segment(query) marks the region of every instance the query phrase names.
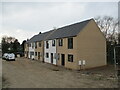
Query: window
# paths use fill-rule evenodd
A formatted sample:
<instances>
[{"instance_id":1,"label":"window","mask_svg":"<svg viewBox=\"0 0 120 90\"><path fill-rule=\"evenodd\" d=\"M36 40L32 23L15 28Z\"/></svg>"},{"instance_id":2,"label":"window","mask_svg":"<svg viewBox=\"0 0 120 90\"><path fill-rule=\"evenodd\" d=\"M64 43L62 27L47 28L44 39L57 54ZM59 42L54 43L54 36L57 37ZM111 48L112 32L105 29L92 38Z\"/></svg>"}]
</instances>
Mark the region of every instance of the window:
<instances>
[{"instance_id":1,"label":"window","mask_svg":"<svg viewBox=\"0 0 120 90\"><path fill-rule=\"evenodd\" d=\"M39 47L41 47L41 42L39 42Z\"/></svg>"},{"instance_id":2,"label":"window","mask_svg":"<svg viewBox=\"0 0 120 90\"><path fill-rule=\"evenodd\" d=\"M37 52L35 52L35 56L37 56Z\"/></svg>"},{"instance_id":3,"label":"window","mask_svg":"<svg viewBox=\"0 0 120 90\"><path fill-rule=\"evenodd\" d=\"M32 43L32 48L34 48L34 43Z\"/></svg>"},{"instance_id":4,"label":"window","mask_svg":"<svg viewBox=\"0 0 120 90\"><path fill-rule=\"evenodd\" d=\"M37 42L35 42L35 48L37 48Z\"/></svg>"},{"instance_id":5,"label":"window","mask_svg":"<svg viewBox=\"0 0 120 90\"><path fill-rule=\"evenodd\" d=\"M30 42L29 47L31 47L31 43Z\"/></svg>"},{"instance_id":6,"label":"window","mask_svg":"<svg viewBox=\"0 0 120 90\"><path fill-rule=\"evenodd\" d=\"M38 59L40 59L40 52L38 52Z\"/></svg>"},{"instance_id":7,"label":"window","mask_svg":"<svg viewBox=\"0 0 120 90\"><path fill-rule=\"evenodd\" d=\"M47 40L46 43L46 48L49 48L49 44Z\"/></svg>"},{"instance_id":8,"label":"window","mask_svg":"<svg viewBox=\"0 0 120 90\"><path fill-rule=\"evenodd\" d=\"M27 44L27 47L29 47L29 44Z\"/></svg>"},{"instance_id":9,"label":"window","mask_svg":"<svg viewBox=\"0 0 120 90\"><path fill-rule=\"evenodd\" d=\"M52 46L55 46L55 40L52 40Z\"/></svg>"},{"instance_id":10,"label":"window","mask_svg":"<svg viewBox=\"0 0 120 90\"><path fill-rule=\"evenodd\" d=\"M62 46L63 46L63 39L58 39L58 43L60 44L57 45Z\"/></svg>"},{"instance_id":11,"label":"window","mask_svg":"<svg viewBox=\"0 0 120 90\"><path fill-rule=\"evenodd\" d=\"M68 60L69 62L73 62L73 55L69 54L68 54Z\"/></svg>"},{"instance_id":12,"label":"window","mask_svg":"<svg viewBox=\"0 0 120 90\"><path fill-rule=\"evenodd\" d=\"M73 38L68 38L68 49L73 49Z\"/></svg>"},{"instance_id":13,"label":"window","mask_svg":"<svg viewBox=\"0 0 120 90\"><path fill-rule=\"evenodd\" d=\"M34 55L34 52L30 52L30 55Z\"/></svg>"},{"instance_id":14,"label":"window","mask_svg":"<svg viewBox=\"0 0 120 90\"><path fill-rule=\"evenodd\" d=\"M40 56L40 52L38 52L38 56Z\"/></svg>"},{"instance_id":15,"label":"window","mask_svg":"<svg viewBox=\"0 0 120 90\"><path fill-rule=\"evenodd\" d=\"M46 58L49 58L49 53L46 53Z\"/></svg>"}]
</instances>

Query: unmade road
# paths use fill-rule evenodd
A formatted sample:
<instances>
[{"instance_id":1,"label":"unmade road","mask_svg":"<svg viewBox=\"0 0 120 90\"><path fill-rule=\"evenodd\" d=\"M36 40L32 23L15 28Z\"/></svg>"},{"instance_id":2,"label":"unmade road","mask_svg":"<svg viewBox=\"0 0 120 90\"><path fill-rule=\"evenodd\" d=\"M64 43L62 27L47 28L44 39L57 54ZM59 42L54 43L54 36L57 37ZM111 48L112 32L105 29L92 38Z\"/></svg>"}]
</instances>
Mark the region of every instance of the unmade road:
<instances>
[{"instance_id":1,"label":"unmade road","mask_svg":"<svg viewBox=\"0 0 120 90\"><path fill-rule=\"evenodd\" d=\"M3 76L4 77L6 81L4 82L3 83L3 88L113 88L117 87L117 82L114 76L114 70L113 66L104 67L96 69L82 71L78 71L66 69L62 67L58 67L53 65L40 62L31 60L29 59L23 58L19 58L15 60L17 61L8 61L2 60L2 64Z\"/></svg>"}]
</instances>

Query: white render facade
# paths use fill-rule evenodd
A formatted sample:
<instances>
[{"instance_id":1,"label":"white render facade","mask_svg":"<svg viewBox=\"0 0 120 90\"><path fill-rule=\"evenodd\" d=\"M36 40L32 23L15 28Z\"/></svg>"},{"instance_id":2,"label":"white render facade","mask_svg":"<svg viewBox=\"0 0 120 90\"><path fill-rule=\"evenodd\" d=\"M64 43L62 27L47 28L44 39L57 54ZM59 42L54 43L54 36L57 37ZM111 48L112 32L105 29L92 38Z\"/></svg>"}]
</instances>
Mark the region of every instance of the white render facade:
<instances>
[{"instance_id":1,"label":"white render facade","mask_svg":"<svg viewBox=\"0 0 120 90\"><path fill-rule=\"evenodd\" d=\"M44 61L48 63L50 63L56 65L57 63L56 54L57 56L56 52L57 54L56 47L56 39L52 40L50 40L44 41Z\"/></svg>"},{"instance_id":2,"label":"white render facade","mask_svg":"<svg viewBox=\"0 0 120 90\"><path fill-rule=\"evenodd\" d=\"M28 58L33 59L35 58L35 43L30 43L29 46L29 51Z\"/></svg>"}]
</instances>

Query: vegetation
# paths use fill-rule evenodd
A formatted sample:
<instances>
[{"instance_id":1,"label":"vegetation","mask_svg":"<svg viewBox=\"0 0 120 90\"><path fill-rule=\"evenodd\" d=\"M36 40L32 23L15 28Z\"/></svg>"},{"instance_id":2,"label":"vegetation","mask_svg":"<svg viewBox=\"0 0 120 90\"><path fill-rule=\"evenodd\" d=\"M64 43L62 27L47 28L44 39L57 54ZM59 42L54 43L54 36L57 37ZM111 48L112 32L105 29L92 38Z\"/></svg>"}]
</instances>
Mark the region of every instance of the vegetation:
<instances>
[{"instance_id":1,"label":"vegetation","mask_svg":"<svg viewBox=\"0 0 120 90\"><path fill-rule=\"evenodd\" d=\"M20 45L19 41L15 38L13 37L3 36L2 39L2 43L1 41L2 47L2 54L7 53L14 53L16 55L18 53L22 54L23 52L24 54L24 45L25 41Z\"/></svg>"},{"instance_id":2,"label":"vegetation","mask_svg":"<svg viewBox=\"0 0 120 90\"><path fill-rule=\"evenodd\" d=\"M117 19L114 18L110 16L105 16L103 17L99 16L95 18L95 20L98 25L100 29L103 33L106 38L107 42L107 59L108 63L113 63L114 56L114 52L113 54L114 50L114 47L120 45L120 34L118 30L118 24L119 24Z\"/></svg>"}]
</instances>

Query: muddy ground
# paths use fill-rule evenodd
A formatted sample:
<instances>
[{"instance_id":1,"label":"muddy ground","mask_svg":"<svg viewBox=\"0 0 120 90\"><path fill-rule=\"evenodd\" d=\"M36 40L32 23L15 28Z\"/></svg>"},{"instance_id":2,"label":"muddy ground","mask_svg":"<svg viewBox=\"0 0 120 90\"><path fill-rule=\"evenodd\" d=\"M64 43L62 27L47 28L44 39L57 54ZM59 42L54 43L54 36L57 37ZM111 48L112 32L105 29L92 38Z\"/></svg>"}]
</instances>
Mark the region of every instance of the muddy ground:
<instances>
[{"instance_id":1,"label":"muddy ground","mask_svg":"<svg viewBox=\"0 0 120 90\"><path fill-rule=\"evenodd\" d=\"M94 69L86 70L83 71L71 70L61 67L55 66L50 64L44 63L37 61L24 58L17 58L16 61L8 61L2 60L3 84L3 88L117 88L117 81L115 77L115 73L114 68L112 65L107 65L109 66Z\"/></svg>"}]
</instances>

